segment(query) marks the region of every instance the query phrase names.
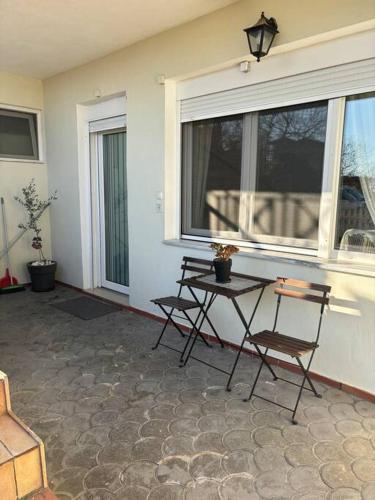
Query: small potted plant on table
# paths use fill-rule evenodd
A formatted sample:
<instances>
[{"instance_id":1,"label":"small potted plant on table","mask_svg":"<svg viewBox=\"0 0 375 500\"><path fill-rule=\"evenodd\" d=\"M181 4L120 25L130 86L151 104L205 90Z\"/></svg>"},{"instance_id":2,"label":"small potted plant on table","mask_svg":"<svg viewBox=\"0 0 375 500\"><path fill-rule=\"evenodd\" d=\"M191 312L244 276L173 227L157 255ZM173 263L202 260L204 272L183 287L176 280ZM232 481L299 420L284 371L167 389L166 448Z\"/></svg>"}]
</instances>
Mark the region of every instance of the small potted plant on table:
<instances>
[{"instance_id":1,"label":"small potted plant on table","mask_svg":"<svg viewBox=\"0 0 375 500\"><path fill-rule=\"evenodd\" d=\"M213 243L209 246L216 252L213 262L214 267L216 276L216 281L220 283L225 283L230 282L230 274L231 270L232 262L231 256L235 253L239 251L238 247L231 245L225 245L218 243Z\"/></svg>"},{"instance_id":2,"label":"small potted plant on table","mask_svg":"<svg viewBox=\"0 0 375 500\"><path fill-rule=\"evenodd\" d=\"M53 200L57 200L57 192L52 193L47 200L40 200L36 187L34 179L32 179L28 185L22 189L22 196L16 196L15 200L19 202L26 211L26 222L18 225L19 228L32 231L33 235L32 242L32 247L39 252L39 259L28 263L27 265L31 280L32 290L36 292L43 292L53 290L55 286L55 273L57 265L56 261L52 260L46 259L43 253L42 246L41 229L39 223L40 217L49 206Z\"/></svg>"}]
</instances>

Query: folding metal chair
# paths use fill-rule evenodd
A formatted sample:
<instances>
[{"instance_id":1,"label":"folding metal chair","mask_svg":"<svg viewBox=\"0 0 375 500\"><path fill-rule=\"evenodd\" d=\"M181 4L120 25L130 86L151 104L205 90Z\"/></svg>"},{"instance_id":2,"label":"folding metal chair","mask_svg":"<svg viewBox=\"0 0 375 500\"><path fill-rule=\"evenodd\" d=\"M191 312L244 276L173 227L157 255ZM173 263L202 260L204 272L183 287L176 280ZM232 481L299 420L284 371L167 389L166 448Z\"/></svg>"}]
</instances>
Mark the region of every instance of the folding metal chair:
<instances>
[{"instance_id":1,"label":"folding metal chair","mask_svg":"<svg viewBox=\"0 0 375 500\"><path fill-rule=\"evenodd\" d=\"M204 293L203 301L193 300L189 300L182 297L183 286L180 284L177 296L171 296L159 298L150 301L159 306L167 318L155 346L151 349L155 350L160 345L181 353L180 360L181 362L194 332L196 331L201 340L209 347L212 347L206 340L200 331L204 321L206 319L223 348L223 344L218 335L210 319L207 315L207 311L213 302L212 297L208 300L208 292ZM179 350L167 344L162 343L161 341L169 323L171 322L184 339L185 335L179 325L175 322L174 318L186 319L191 326L190 333L183 349ZM181 281L185 278L187 272L193 273L198 275L203 274L209 274L213 269L213 264L211 260L207 260L184 256L181 267L182 271ZM194 321L188 311L200 309ZM180 317L175 311L184 314ZM169 312L166 308L170 308Z\"/></svg>"},{"instance_id":2,"label":"folding metal chair","mask_svg":"<svg viewBox=\"0 0 375 500\"><path fill-rule=\"evenodd\" d=\"M277 301L276 312L272 331L268 330L264 330L248 338L247 342L253 344L261 359L261 363L249 396L245 401L249 401L253 395L254 396L277 405L292 412L292 420L293 424L297 424L295 416L303 389L312 391L316 397L320 397L309 376L309 370L316 350L319 346L318 344L321 328L324 308L329 302L329 294L332 287L298 280L285 278L278 278L277 283L279 284L274 293L278 295ZM263 365L267 362L265 358L269 349L289 355L296 360L301 370L303 377L301 385L281 377L275 376L274 380L279 379L296 386L299 387L298 397L293 409L280 404L254 393ZM311 342L282 334L276 331L281 300L282 296L303 300L320 304L320 313L317 333L315 341ZM300 358L311 352L306 368L302 363ZM261 352L260 347L266 348L264 352ZM307 289L316 293L306 293ZM306 380L310 387L305 387Z\"/></svg>"}]
</instances>

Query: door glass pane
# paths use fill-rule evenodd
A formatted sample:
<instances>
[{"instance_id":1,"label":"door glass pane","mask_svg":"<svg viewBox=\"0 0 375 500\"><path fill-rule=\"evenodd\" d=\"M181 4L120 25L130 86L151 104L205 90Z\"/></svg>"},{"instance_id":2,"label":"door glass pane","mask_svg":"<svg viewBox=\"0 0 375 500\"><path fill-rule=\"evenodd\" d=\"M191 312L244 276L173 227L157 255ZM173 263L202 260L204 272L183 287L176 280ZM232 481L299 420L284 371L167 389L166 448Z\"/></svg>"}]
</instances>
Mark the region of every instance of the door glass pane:
<instances>
[{"instance_id":1,"label":"door glass pane","mask_svg":"<svg viewBox=\"0 0 375 500\"><path fill-rule=\"evenodd\" d=\"M36 142L37 132L36 115L31 113L21 113L10 110L0 110L0 156L6 157L26 159L38 159L37 140Z\"/></svg>"},{"instance_id":2,"label":"door glass pane","mask_svg":"<svg viewBox=\"0 0 375 500\"><path fill-rule=\"evenodd\" d=\"M128 251L128 233L127 200L126 157L126 132L110 133L103 135L103 162L104 196L105 236L105 248L106 280L129 287Z\"/></svg>"},{"instance_id":3,"label":"door glass pane","mask_svg":"<svg viewBox=\"0 0 375 500\"><path fill-rule=\"evenodd\" d=\"M335 245L337 249L360 252L375 253L375 148L374 144L375 130L375 92L350 97L346 99L344 128L342 148L340 178Z\"/></svg>"},{"instance_id":4,"label":"door glass pane","mask_svg":"<svg viewBox=\"0 0 375 500\"><path fill-rule=\"evenodd\" d=\"M257 151L255 193L253 204L253 214L251 234L254 239L265 240L260 236L300 239L308 246L317 247L319 219L327 113L327 100L322 102L312 103L259 112L257 120Z\"/></svg>"},{"instance_id":5,"label":"door glass pane","mask_svg":"<svg viewBox=\"0 0 375 500\"><path fill-rule=\"evenodd\" d=\"M242 142L242 115L203 120L183 125L183 169L190 169L190 186L183 185L183 198L188 196L188 202L191 218L191 230L194 235L194 229L212 231L222 231L239 232L239 206L241 182ZM184 206L187 206L185 198ZM189 231L188 226L184 229Z\"/></svg>"}]
</instances>

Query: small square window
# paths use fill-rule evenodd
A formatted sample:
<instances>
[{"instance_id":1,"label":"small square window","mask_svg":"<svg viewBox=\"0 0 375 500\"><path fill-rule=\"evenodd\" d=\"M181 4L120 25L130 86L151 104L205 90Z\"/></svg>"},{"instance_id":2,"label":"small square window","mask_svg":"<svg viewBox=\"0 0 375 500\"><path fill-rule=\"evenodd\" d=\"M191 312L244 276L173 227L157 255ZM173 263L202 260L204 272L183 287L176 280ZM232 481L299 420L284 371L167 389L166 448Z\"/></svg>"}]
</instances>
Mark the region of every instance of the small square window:
<instances>
[{"instance_id":1,"label":"small square window","mask_svg":"<svg viewBox=\"0 0 375 500\"><path fill-rule=\"evenodd\" d=\"M39 153L37 128L37 114L5 109L0 109L0 158L5 158L31 160L39 160Z\"/></svg>"}]
</instances>

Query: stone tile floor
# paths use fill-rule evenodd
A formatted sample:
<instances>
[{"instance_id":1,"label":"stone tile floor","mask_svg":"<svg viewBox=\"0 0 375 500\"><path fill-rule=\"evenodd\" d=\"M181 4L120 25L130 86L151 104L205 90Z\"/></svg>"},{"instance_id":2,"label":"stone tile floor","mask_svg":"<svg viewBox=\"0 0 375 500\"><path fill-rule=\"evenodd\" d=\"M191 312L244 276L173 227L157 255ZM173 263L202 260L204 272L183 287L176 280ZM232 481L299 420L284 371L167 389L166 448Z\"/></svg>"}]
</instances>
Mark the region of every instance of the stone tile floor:
<instances>
[{"instance_id":1,"label":"stone tile floor","mask_svg":"<svg viewBox=\"0 0 375 500\"><path fill-rule=\"evenodd\" d=\"M247 393L259 360L246 356L241 357L232 393L224 390L225 378L216 371L194 361L182 369L178 367L177 353L163 348L152 352L150 348L160 330L160 324L127 311L118 312L90 321L84 321L52 308L51 303L77 296L78 292L60 286L54 292L43 294L28 292L0 297L0 368L9 375L13 408L45 442L50 485L60 499L187 500L320 499L375 499L375 405L343 392L318 384L323 396L320 400L305 390L298 413L299 426L292 426L288 413L259 399L246 404L241 401ZM282 382L272 383L265 370L260 389L281 403L290 404L295 398L295 388ZM228 367L233 361L233 352L216 347L212 350L199 345L200 355ZM171 329L169 339L179 341L177 334ZM296 377L284 371L283 377Z\"/></svg>"}]
</instances>

